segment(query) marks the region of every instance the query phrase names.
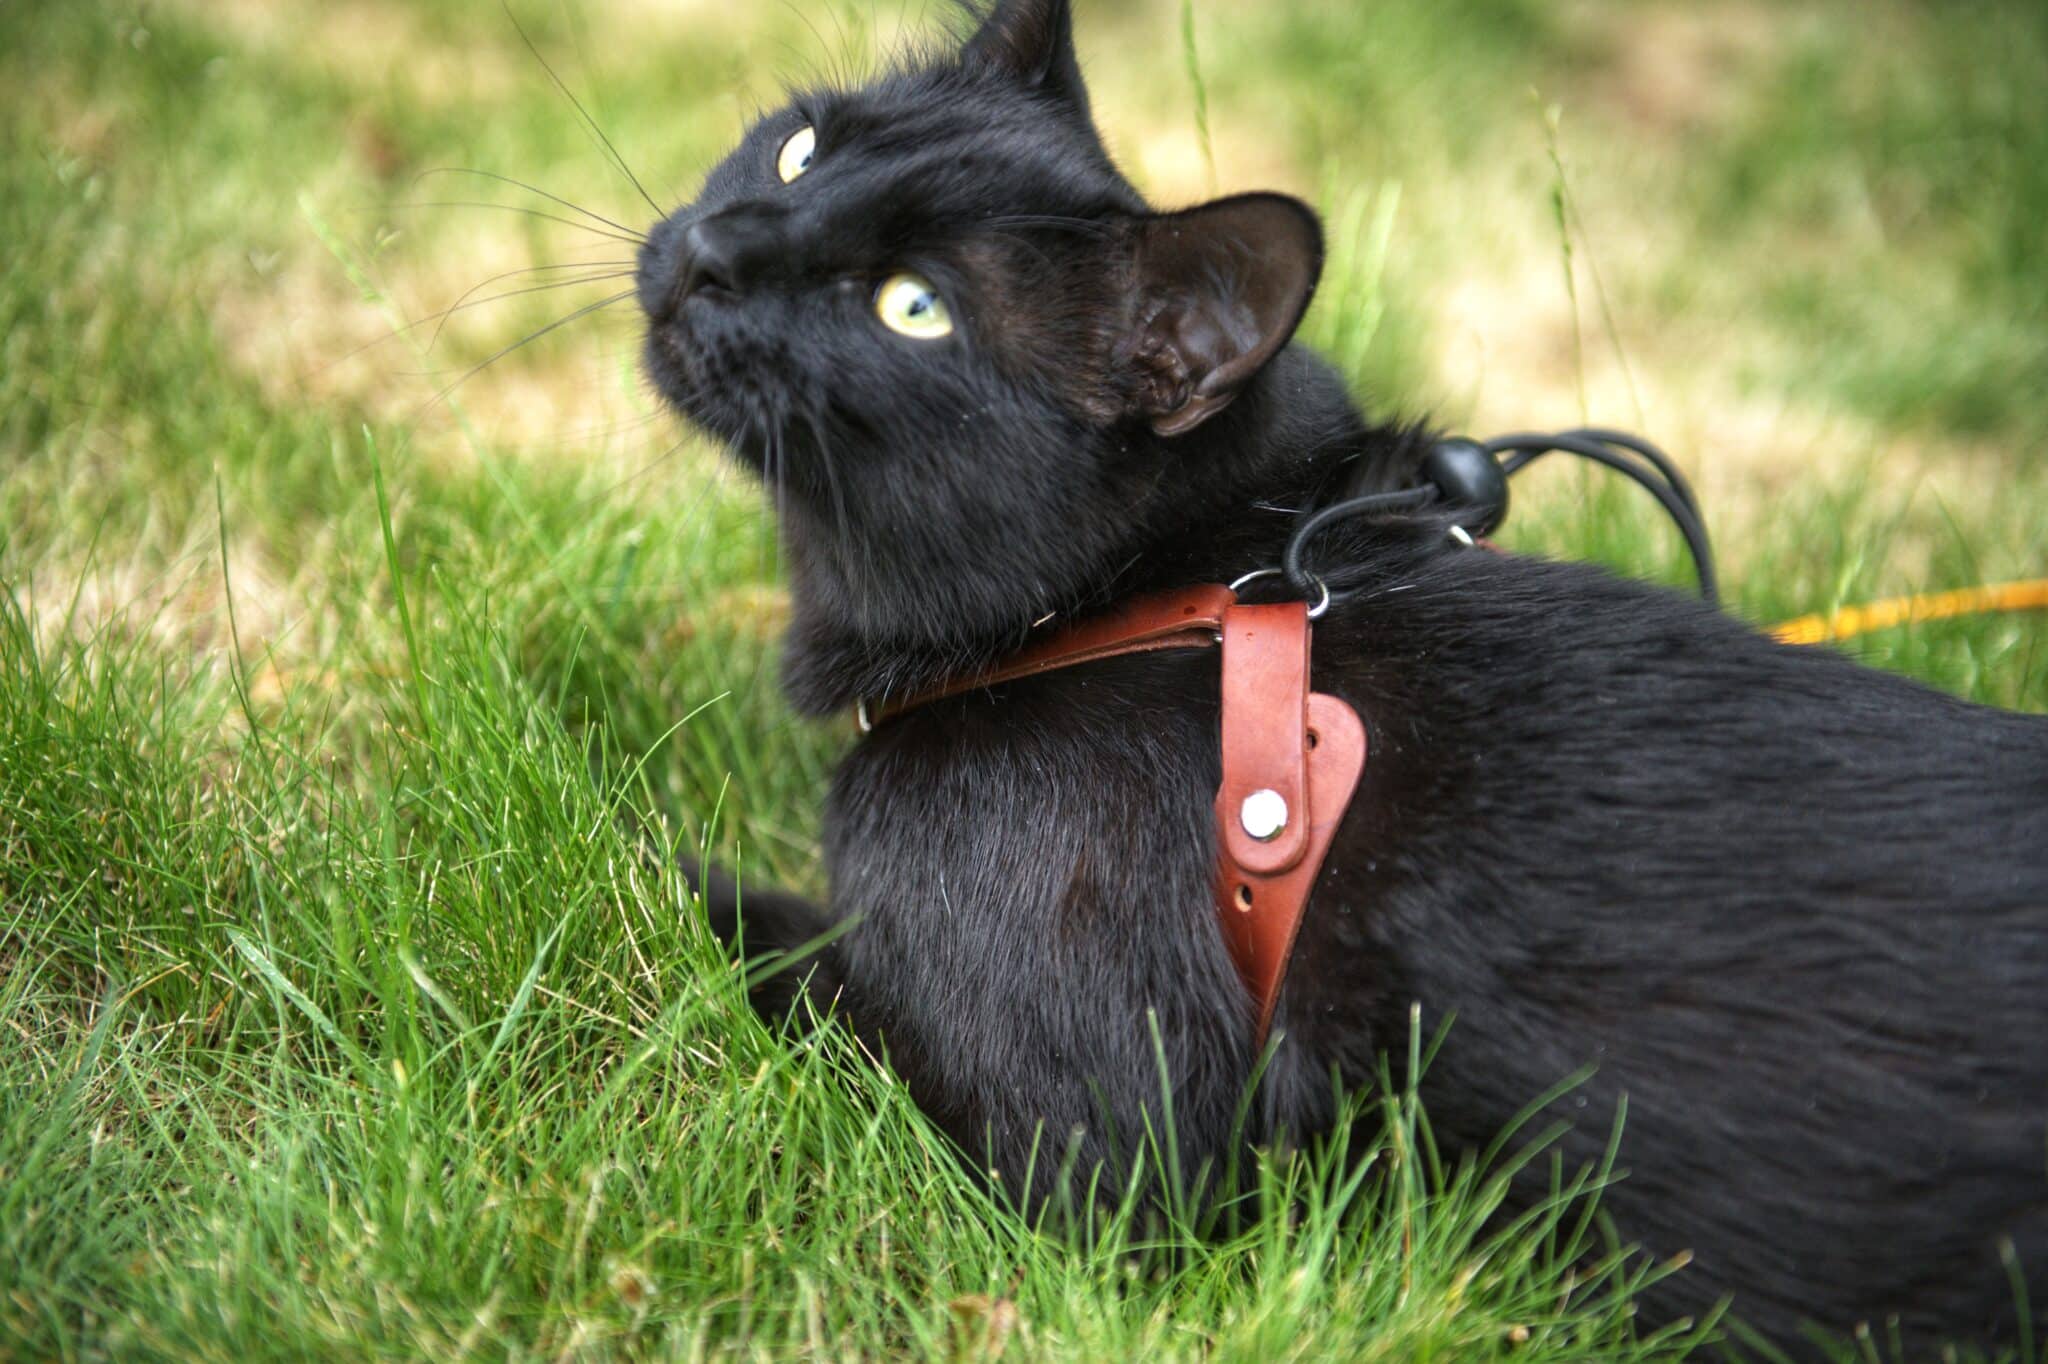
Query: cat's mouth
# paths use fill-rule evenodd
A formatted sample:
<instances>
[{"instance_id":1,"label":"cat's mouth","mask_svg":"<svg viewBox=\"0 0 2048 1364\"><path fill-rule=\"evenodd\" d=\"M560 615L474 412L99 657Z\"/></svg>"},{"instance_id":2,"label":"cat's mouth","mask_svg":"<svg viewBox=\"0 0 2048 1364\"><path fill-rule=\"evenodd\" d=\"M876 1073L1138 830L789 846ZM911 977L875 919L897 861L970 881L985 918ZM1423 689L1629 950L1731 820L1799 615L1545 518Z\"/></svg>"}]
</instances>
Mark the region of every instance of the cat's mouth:
<instances>
[{"instance_id":1,"label":"cat's mouth","mask_svg":"<svg viewBox=\"0 0 2048 1364\"><path fill-rule=\"evenodd\" d=\"M642 357L643 369L664 401L694 426L720 443L737 461L781 494L807 491L818 478L812 441L804 437L811 425L795 410L799 399L779 372L772 346L767 349L736 314L741 300L695 294L663 318L650 313Z\"/></svg>"},{"instance_id":2,"label":"cat's mouth","mask_svg":"<svg viewBox=\"0 0 2048 1364\"><path fill-rule=\"evenodd\" d=\"M657 329L665 326L677 316L685 299L677 266L677 248L682 226L675 217L658 222L647 235L637 252L635 282L637 299L652 328Z\"/></svg>"},{"instance_id":3,"label":"cat's mouth","mask_svg":"<svg viewBox=\"0 0 2048 1364\"><path fill-rule=\"evenodd\" d=\"M672 218L656 226L639 250L635 278L635 291L647 325L643 367L661 396L691 421L728 440L739 433L728 419L735 414L718 411L720 405L709 401L718 388L731 386L739 378L692 324L691 313L728 305L731 301L691 287L679 260L678 243L683 225Z\"/></svg>"},{"instance_id":4,"label":"cat's mouth","mask_svg":"<svg viewBox=\"0 0 2048 1364\"><path fill-rule=\"evenodd\" d=\"M639 251L634 286L647 326L643 357L644 369L660 395L687 419L733 448L745 461L759 466L763 450L776 441L778 433L767 424L780 404L760 379L770 357L759 354L736 310L744 300L695 266L686 243L692 217L680 214L657 225Z\"/></svg>"}]
</instances>

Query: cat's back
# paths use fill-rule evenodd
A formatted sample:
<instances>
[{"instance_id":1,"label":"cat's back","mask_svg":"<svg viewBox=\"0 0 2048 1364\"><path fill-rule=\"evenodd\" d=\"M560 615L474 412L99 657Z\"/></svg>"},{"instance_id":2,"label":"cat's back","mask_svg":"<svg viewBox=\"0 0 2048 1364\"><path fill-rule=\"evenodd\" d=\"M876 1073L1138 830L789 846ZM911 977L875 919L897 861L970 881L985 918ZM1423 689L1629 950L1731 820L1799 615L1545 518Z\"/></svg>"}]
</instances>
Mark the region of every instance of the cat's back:
<instances>
[{"instance_id":1,"label":"cat's back","mask_svg":"<svg viewBox=\"0 0 2048 1364\"><path fill-rule=\"evenodd\" d=\"M1821 647L1784 645L1697 601L1581 566L1467 553L1419 558L1385 590L1346 603L1318 633L1318 685L1345 693L1367 718L1383 793L1397 797L1415 833L1495 821L1537 834L1460 860L1480 865L1525 845L1532 862L1517 869L1539 886L1555 878L1574 852L1629 854L1629 886L1637 899L1706 882L1732 886L1768 882L1876 904L1974 896L1980 906L2048 901L2048 717L1971 704Z\"/></svg>"},{"instance_id":2,"label":"cat's back","mask_svg":"<svg viewBox=\"0 0 2048 1364\"><path fill-rule=\"evenodd\" d=\"M2048 1057L2037 1042L2048 1033L2048 720L1976 707L1822 650L1786 648L1694 603L1585 568L1472 555L1416 559L1388 592L1357 597L1320 633L1320 684L1342 688L1368 719L1374 752L1296 955L1289 1014L1305 1053L1353 1070L1422 1002L1428 1028L1456 1019L1424 1086L1440 1135L1459 1145L1488 1143L1535 1086L1588 1070L1590 1078L1550 1110L1574 1125L1563 1146L1572 1161L1598 1161L1625 1106L1620 1163L1630 1174L1606 1199L1625 1237L1697 1262L1666 1291L1671 1304L1701 1309L1726 1285L1749 1286L1737 1312L1776 1329L1808 1315L1842 1326L1903 1312L1909 1332L1976 1331L2009 1309L2010 1289L1994 1248L2004 1234L2037 1266L2048 1260ZM1332 1009L1371 999L1372 1027Z\"/></svg>"}]
</instances>

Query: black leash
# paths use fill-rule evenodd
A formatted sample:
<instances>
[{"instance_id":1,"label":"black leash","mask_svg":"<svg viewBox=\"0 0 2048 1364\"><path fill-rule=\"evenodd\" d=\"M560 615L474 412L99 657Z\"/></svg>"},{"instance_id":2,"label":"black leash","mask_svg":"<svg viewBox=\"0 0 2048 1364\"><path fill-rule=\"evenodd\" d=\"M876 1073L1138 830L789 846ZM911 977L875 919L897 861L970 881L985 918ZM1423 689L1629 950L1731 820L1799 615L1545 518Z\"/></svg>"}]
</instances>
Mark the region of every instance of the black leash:
<instances>
[{"instance_id":1,"label":"black leash","mask_svg":"<svg viewBox=\"0 0 2048 1364\"><path fill-rule=\"evenodd\" d=\"M1571 453L1618 471L1650 492L1682 533L1693 561L1702 598L1718 605L1718 591L1709 537L1690 485L1670 458L1643 438L1604 428L1578 428L1554 434L1516 433L1479 442L1463 437L1445 438L1432 447L1421 465L1426 482L1412 487L1345 498L1309 515L1289 539L1281 563L1289 584L1307 600L1326 590L1307 566L1306 546L1332 523L1359 517L1408 513L1439 505L1462 513L1456 527L1468 540L1488 533L1504 522L1509 502L1508 479L1549 452Z\"/></svg>"}]
</instances>

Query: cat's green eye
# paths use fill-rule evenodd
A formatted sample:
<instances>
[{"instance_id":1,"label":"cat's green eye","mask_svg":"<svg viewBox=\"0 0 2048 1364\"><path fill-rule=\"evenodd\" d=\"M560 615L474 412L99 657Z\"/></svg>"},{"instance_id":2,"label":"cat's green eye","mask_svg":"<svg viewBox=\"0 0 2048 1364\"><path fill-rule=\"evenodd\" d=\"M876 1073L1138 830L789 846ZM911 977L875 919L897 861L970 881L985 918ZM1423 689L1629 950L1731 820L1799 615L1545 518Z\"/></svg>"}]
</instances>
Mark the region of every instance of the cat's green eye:
<instances>
[{"instance_id":1,"label":"cat's green eye","mask_svg":"<svg viewBox=\"0 0 2048 1364\"><path fill-rule=\"evenodd\" d=\"M875 310L881 321L893 331L908 337L924 340L941 338L951 334L953 326L949 311L931 283L918 274L904 272L888 277L878 288L875 299Z\"/></svg>"},{"instance_id":2,"label":"cat's green eye","mask_svg":"<svg viewBox=\"0 0 2048 1364\"><path fill-rule=\"evenodd\" d=\"M810 168L815 153L816 135L813 127L805 126L788 138L782 146L777 156L777 173L784 183L792 182Z\"/></svg>"}]
</instances>

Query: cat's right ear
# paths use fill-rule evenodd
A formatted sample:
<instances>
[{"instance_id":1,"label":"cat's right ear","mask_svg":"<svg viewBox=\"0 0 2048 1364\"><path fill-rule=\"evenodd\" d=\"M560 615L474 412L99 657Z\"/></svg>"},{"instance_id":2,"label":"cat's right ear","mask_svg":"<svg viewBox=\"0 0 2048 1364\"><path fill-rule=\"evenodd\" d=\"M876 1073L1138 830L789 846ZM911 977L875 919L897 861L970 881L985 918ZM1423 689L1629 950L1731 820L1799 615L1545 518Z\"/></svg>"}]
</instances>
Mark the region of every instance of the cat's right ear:
<instances>
[{"instance_id":1,"label":"cat's right ear","mask_svg":"<svg viewBox=\"0 0 2048 1364\"><path fill-rule=\"evenodd\" d=\"M1257 193L1229 197L1180 212L1139 219L1131 251L1127 333L1116 353L1129 370L1129 415L1146 421L1162 436L1183 435L1223 409L1291 338L1312 297L1323 263L1323 235L1314 211L1298 200L1279 194Z\"/></svg>"},{"instance_id":2,"label":"cat's right ear","mask_svg":"<svg viewBox=\"0 0 2048 1364\"><path fill-rule=\"evenodd\" d=\"M964 60L999 70L1027 85L1064 97L1085 115L1088 111L1088 101L1075 50L1070 0L998 0L963 49Z\"/></svg>"}]
</instances>

